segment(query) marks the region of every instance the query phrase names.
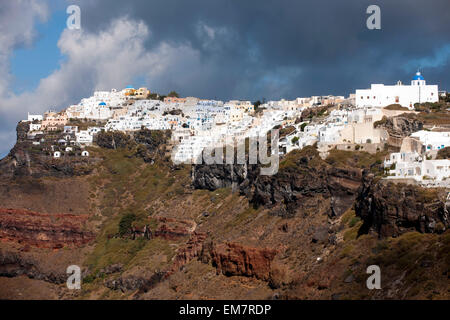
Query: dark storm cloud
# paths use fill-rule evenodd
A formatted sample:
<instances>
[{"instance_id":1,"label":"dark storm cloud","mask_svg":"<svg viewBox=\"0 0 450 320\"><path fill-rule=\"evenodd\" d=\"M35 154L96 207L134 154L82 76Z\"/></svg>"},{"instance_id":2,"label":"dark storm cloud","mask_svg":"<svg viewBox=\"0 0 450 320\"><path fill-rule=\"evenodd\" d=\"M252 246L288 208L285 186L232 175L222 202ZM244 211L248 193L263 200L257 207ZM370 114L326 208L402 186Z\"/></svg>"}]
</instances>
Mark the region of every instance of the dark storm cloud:
<instances>
[{"instance_id":1,"label":"dark storm cloud","mask_svg":"<svg viewBox=\"0 0 450 320\"><path fill-rule=\"evenodd\" d=\"M96 1L80 1L83 15L83 28L95 32L106 27L115 18L126 15L130 18L145 21L152 33L147 45L150 49L163 41L189 44L200 52L202 61L211 65L208 81L189 82L182 88L174 88L186 95L195 94L207 97L234 98L278 98L283 95L290 98L315 94L347 94L360 87L367 87L371 82L391 83L399 79L409 81L416 68L423 67L426 78L431 82L447 87L450 83L450 73L442 71L449 68L448 50L446 59L437 66L424 62L432 58L450 42L450 0L395 0L377 1L356 0L345 1L325 0L291 1L287 0L267 1L226 1L196 0L130 1L100 0ZM366 26L366 7L375 3L381 7L382 30L368 30ZM215 38L205 44L205 28L215 29ZM162 79L164 88L176 74L167 74L167 79ZM407 65L411 62L420 61L421 65Z\"/></svg>"},{"instance_id":2,"label":"dark storm cloud","mask_svg":"<svg viewBox=\"0 0 450 320\"><path fill-rule=\"evenodd\" d=\"M272 99L331 94L347 95L356 89L368 87L372 83L395 83L398 79L408 82L417 68L421 68L426 79L444 89L450 89L450 0L309 0L303 1L281 0L67 0L51 6L57 11L66 5L77 4L81 7L83 30L87 31L83 37L101 37L101 31L112 30L111 24L126 19L144 22L151 34L145 44L149 60L165 58L160 53L169 55L161 72L137 71L130 68L137 78L133 85L146 84L151 90L163 93L175 90L186 96L223 99ZM50 80L71 72L70 80L59 80L48 85L48 92L27 92L19 97L9 100L8 108L0 108L0 157L6 153L13 144L14 126L26 114L25 109L40 112L51 105L60 109L77 102L102 84L101 89L124 85L113 74L122 75L123 69L136 61L110 61L111 67L105 67L104 57L97 58L93 51L94 59L107 77L108 86L94 72L96 64L86 68L82 66L57 70L50 76ZM0 5L0 15L5 15L0 26L4 36L0 38L0 68L5 75L0 81L0 88L7 88L9 78L6 60L22 41L24 35L30 35L33 27L32 19L24 20L24 13L31 17L40 16L39 1L30 7L25 0L8 6ZM381 7L381 30L367 30L366 25L366 8L374 3ZM119 54L125 44L120 42L114 46L104 44L115 54ZM51 92L60 83L58 94ZM170 47L168 51L159 50L164 45ZM69 66L78 61L68 59ZM79 56L88 57L90 52Z\"/></svg>"}]
</instances>

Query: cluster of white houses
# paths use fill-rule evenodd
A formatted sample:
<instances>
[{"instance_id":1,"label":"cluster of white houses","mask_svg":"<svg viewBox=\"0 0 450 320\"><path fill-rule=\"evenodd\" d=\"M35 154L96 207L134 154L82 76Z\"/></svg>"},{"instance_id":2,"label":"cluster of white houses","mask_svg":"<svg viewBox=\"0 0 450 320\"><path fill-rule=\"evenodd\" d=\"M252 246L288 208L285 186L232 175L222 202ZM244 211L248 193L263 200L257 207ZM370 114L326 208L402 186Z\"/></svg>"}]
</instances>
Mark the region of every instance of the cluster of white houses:
<instances>
[{"instance_id":1,"label":"cluster of white houses","mask_svg":"<svg viewBox=\"0 0 450 320\"><path fill-rule=\"evenodd\" d=\"M413 110L414 103L438 101L438 86L428 85L418 71L409 86L399 83L393 87L377 84L366 90L358 90L347 98L340 96L316 96L291 100L268 101L258 106L258 111L250 101L231 100L227 102L189 97L185 98L167 97L164 101L148 99L150 92L145 88L134 89L131 85L124 89L98 92L61 112L47 112L43 115L28 115L27 120L30 124L30 136L46 131L63 130L70 142L82 147L92 144L96 133L102 131L135 131L144 128L152 130L171 130L173 143L175 144L173 160L180 162L194 162L206 147L224 145L231 142L238 143L246 138L265 134L273 128L290 126L294 128L291 133L280 140L280 153L282 154L317 143L319 150L325 153L332 148L350 149L362 144L368 151L371 146L380 147L387 141L388 135L385 130L374 128L374 122L381 120L384 116L391 117L406 112L402 110L390 110L382 108L391 104L399 104ZM435 132L421 131L412 135L399 154L392 154L384 165L391 168L391 178L413 178L419 181L443 181L450 175L448 160L427 160L433 152L450 145L449 132ZM325 113L321 120L302 122L296 121L305 109L314 108L321 105L332 105L340 107ZM74 124L76 119L86 122L96 122L85 130L81 130Z\"/></svg>"},{"instance_id":2,"label":"cluster of white houses","mask_svg":"<svg viewBox=\"0 0 450 320\"><path fill-rule=\"evenodd\" d=\"M389 159L385 160L384 165L389 170L390 176L387 178L394 179L412 179L423 185L430 186L450 186L450 181L446 181L450 178L450 159L434 159L438 151L446 147L450 146L450 132L438 132L422 130L414 133L409 137L403 140L400 152L396 153L391 153Z\"/></svg>"}]
</instances>

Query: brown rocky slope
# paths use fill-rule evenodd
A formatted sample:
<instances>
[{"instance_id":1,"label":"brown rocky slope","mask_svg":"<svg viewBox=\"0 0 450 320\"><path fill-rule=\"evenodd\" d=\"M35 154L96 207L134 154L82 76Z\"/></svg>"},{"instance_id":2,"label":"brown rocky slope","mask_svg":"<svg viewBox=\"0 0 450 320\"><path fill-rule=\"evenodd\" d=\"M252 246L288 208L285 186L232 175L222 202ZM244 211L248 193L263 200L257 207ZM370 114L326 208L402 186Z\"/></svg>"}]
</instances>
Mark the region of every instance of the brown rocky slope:
<instances>
[{"instance_id":1,"label":"brown rocky slope","mask_svg":"<svg viewBox=\"0 0 450 320\"><path fill-rule=\"evenodd\" d=\"M313 147L289 154L281 161L279 173L271 177L259 176L257 167L231 169L237 174L231 180L221 166L216 168L175 166L165 157L160 138L144 134L146 138L140 140L124 138L125 144L118 146L119 137L103 136L104 147L91 147L92 157L99 159L91 172L80 178L89 187L83 194L65 193L67 203L79 196L87 209L84 218L72 216L85 213L79 206L76 212L60 218L56 212L72 212L68 210L52 210L35 214L20 214L30 203L23 187L18 187L8 206L19 211L6 211L4 218L8 223L2 236L0 265L1 275L22 282L20 276L47 281L59 298L114 299L263 299L277 298L298 299L413 299L417 298L448 299L449 293L445 284L448 279L450 240L439 194L399 185L395 187L377 182L383 172L380 166L384 154L370 155L363 152L344 152L332 151L327 159L321 159ZM73 292L64 288L65 270L69 264L81 265L84 274L82 290ZM365 285L367 265L378 264L383 271L383 290L370 291ZM68 178L26 176L31 182L44 184L49 188ZM17 175L4 175L2 185L22 185ZM38 239L53 239L58 245L43 246ZM96 238L92 241L86 241L92 233ZM44 231L45 238L37 236Z\"/></svg>"}]
</instances>

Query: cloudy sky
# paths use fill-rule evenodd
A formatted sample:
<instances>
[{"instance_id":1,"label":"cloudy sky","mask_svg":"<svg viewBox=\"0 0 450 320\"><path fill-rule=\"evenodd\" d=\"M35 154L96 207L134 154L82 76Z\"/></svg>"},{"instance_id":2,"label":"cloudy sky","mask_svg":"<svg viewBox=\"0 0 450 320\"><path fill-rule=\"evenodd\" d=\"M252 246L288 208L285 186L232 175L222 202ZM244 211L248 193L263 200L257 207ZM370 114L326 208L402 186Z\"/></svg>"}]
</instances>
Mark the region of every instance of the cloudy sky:
<instances>
[{"instance_id":1,"label":"cloudy sky","mask_svg":"<svg viewBox=\"0 0 450 320\"><path fill-rule=\"evenodd\" d=\"M94 90L107 90L128 85L147 86L153 91L164 93L175 90L182 95L222 99L273 99L332 94L347 95L356 89L369 87L371 83L395 83L398 79L408 83L419 67L430 84L437 84L443 89L450 89L450 0L444 0L223 0L67 0L16 0L0 2L0 156L5 156L15 142L15 125L29 113L42 113L49 108L59 110L90 96ZM366 9L372 3L381 7L381 30L368 30ZM81 8L81 30L67 30L67 7L73 3Z\"/></svg>"}]
</instances>

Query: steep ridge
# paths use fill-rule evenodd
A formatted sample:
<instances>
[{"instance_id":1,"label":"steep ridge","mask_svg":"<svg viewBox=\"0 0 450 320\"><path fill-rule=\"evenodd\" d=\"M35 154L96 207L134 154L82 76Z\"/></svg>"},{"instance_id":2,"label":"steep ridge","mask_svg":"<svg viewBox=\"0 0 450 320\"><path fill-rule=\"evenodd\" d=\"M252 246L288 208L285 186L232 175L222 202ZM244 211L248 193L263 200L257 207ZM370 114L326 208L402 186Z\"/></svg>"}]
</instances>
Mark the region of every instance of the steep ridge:
<instances>
[{"instance_id":1,"label":"steep ridge","mask_svg":"<svg viewBox=\"0 0 450 320\"><path fill-rule=\"evenodd\" d=\"M59 145L58 140L63 139L64 133L60 132L49 135L42 135L41 141L39 145L35 145L27 139L27 135L29 128L29 124L20 122L17 126L16 130L17 134L17 142L10 152L4 159L0 160L0 177L4 178L23 177L31 176L36 178L45 177L69 177L86 175L92 172L94 165L100 160L92 157L88 158L80 156L81 151L75 152L71 152L70 156L65 157L56 160L53 156L54 145Z\"/></svg>"}]
</instances>

